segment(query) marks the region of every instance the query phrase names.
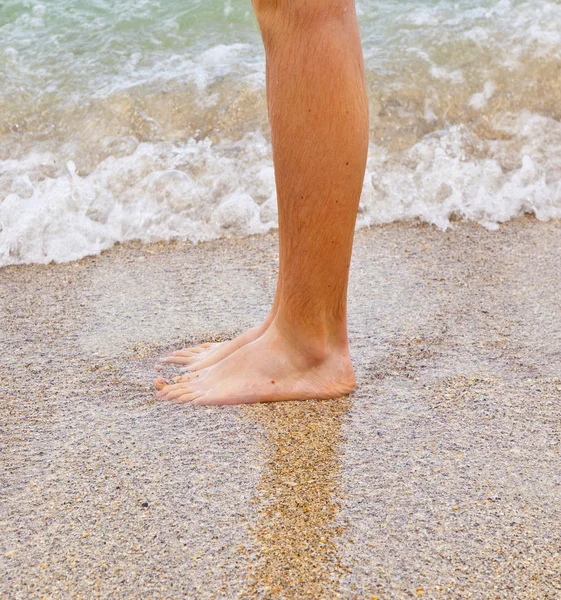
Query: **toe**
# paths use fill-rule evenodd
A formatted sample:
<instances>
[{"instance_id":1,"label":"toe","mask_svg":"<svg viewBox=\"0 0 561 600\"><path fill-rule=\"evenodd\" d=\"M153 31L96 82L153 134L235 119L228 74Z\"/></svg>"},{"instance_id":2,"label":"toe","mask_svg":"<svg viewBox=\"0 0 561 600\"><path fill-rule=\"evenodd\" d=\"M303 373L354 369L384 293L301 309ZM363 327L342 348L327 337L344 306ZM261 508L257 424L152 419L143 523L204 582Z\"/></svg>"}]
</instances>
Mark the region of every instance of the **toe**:
<instances>
[{"instance_id":1,"label":"toe","mask_svg":"<svg viewBox=\"0 0 561 600\"><path fill-rule=\"evenodd\" d=\"M173 402L182 404L185 403L192 403L205 395L201 392L191 392L193 393L188 393L178 397L178 398L172 400Z\"/></svg>"},{"instance_id":2,"label":"toe","mask_svg":"<svg viewBox=\"0 0 561 600\"><path fill-rule=\"evenodd\" d=\"M198 374L194 374L190 375L174 378L174 383L166 382L166 380L161 380L165 382L163 387L159 388L160 391L157 394L158 397L162 397L166 395L170 392L173 392L179 389L183 388L187 385L192 381L198 379Z\"/></svg>"},{"instance_id":3,"label":"toe","mask_svg":"<svg viewBox=\"0 0 561 600\"><path fill-rule=\"evenodd\" d=\"M174 351L170 356L174 356L187 357L198 354L206 349L199 347L194 347L196 348L191 348Z\"/></svg>"},{"instance_id":4,"label":"toe","mask_svg":"<svg viewBox=\"0 0 561 600\"><path fill-rule=\"evenodd\" d=\"M162 362L168 364L175 364L182 365L190 363L191 357L175 356L171 355L162 359Z\"/></svg>"},{"instance_id":5,"label":"toe","mask_svg":"<svg viewBox=\"0 0 561 600\"><path fill-rule=\"evenodd\" d=\"M209 389L206 393L198 395L197 397L191 401L191 404L196 405L202 406L209 405L207 406L221 404L217 398L212 396Z\"/></svg>"},{"instance_id":6,"label":"toe","mask_svg":"<svg viewBox=\"0 0 561 600\"><path fill-rule=\"evenodd\" d=\"M185 375L177 376L172 380L175 384L188 382L198 378L200 374L194 373L190 373Z\"/></svg>"},{"instance_id":7,"label":"toe","mask_svg":"<svg viewBox=\"0 0 561 600\"><path fill-rule=\"evenodd\" d=\"M184 383L172 384L167 383L169 384L166 385L157 392L156 397L161 398L167 396L167 394L176 390L180 388L185 385Z\"/></svg>"},{"instance_id":8,"label":"toe","mask_svg":"<svg viewBox=\"0 0 561 600\"><path fill-rule=\"evenodd\" d=\"M195 353L191 350L179 350L173 352L165 358L174 357L188 357L193 355Z\"/></svg>"},{"instance_id":9,"label":"toe","mask_svg":"<svg viewBox=\"0 0 561 600\"><path fill-rule=\"evenodd\" d=\"M165 386L169 385L169 383L166 379L162 378L157 378L154 382L154 387L158 390L162 390Z\"/></svg>"},{"instance_id":10,"label":"toe","mask_svg":"<svg viewBox=\"0 0 561 600\"><path fill-rule=\"evenodd\" d=\"M169 400L174 400L178 399L183 396L191 395L197 391L192 387L185 383L182 388L181 386L179 389L168 392L164 399Z\"/></svg>"},{"instance_id":11,"label":"toe","mask_svg":"<svg viewBox=\"0 0 561 600\"><path fill-rule=\"evenodd\" d=\"M165 397L169 393L181 388L181 387L185 385L185 384L180 383L178 384L168 384L166 385L157 392L156 396L159 398Z\"/></svg>"}]
</instances>

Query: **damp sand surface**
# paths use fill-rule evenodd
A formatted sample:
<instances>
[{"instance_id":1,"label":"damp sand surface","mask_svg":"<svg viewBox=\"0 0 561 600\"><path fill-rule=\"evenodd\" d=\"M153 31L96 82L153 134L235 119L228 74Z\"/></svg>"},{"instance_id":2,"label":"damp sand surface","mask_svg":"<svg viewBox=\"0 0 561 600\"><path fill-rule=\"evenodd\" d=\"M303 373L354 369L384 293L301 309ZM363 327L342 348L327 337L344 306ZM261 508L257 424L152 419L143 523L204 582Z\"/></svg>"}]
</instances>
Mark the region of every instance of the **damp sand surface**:
<instances>
[{"instance_id":1,"label":"damp sand surface","mask_svg":"<svg viewBox=\"0 0 561 600\"><path fill-rule=\"evenodd\" d=\"M226 339L264 318L274 293L278 259L275 234L196 245L177 243L120 245L98 256L60 265L7 267L0 271L0 377L1 394L0 534L0 597L26 598L558 598L561 593L561 304L561 223L514 220L494 233L467 223L445 232L423 225L395 224L357 232L350 286L349 329L359 388L348 399L221 408L180 406L154 401L151 389L156 359L171 349L208 339Z\"/></svg>"}]
</instances>

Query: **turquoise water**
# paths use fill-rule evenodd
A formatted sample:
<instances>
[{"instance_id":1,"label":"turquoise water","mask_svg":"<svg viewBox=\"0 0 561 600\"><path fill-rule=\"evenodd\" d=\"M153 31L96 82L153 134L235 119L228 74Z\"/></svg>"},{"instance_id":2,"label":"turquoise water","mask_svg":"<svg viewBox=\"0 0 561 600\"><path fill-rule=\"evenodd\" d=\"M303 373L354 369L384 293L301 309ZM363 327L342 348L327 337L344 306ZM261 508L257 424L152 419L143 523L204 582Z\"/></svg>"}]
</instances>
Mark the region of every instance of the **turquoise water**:
<instances>
[{"instance_id":1,"label":"turquoise water","mask_svg":"<svg viewBox=\"0 0 561 600\"><path fill-rule=\"evenodd\" d=\"M264 54L249 0L160 2L50 0L43 2L8 0L0 4L0 264L73 260L128 239L150 241L179 237L198 241L222 236L264 232L276 226L275 192L265 98ZM371 143L358 226L417 218L446 229L455 219L474 220L489 228L527 211L542 219L561 218L561 4L545 0L451 1L362 0L356 3L362 35L371 113Z\"/></svg>"},{"instance_id":2,"label":"turquoise water","mask_svg":"<svg viewBox=\"0 0 561 600\"><path fill-rule=\"evenodd\" d=\"M259 34L249 4L201 1L159 3L150 1L88 2L65 0L37 3L10 0L0 3L0 27L2 32L0 72L3 81L2 100L16 99L18 93L41 99L45 97L52 101L51 95L80 94L102 95L110 92L120 85L127 86L148 81L156 85L155 71L163 66L196 57L202 52L219 44L247 43L258 46Z\"/></svg>"}]
</instances>

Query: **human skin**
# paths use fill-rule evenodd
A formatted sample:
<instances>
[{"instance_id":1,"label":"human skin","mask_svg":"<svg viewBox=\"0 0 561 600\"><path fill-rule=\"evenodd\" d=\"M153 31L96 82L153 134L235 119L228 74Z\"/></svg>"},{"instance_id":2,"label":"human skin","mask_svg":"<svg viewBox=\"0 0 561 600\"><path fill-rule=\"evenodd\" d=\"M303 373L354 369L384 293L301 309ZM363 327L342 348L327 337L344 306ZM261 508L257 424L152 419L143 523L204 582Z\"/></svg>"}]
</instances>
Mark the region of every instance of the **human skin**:
<instances>
[{"instance_id":1,"label":"human skin","mask_svg":"<svg viewBox=\"0 0 561 600\"><path fill-rule=\"evenodd\" d=\"M337 397L350 393L356 384L349 352L347 329L347 289L355 223L365 170L368 144L368 110L361 45L354 0L252 0L266 54L267 95L279 213L279 279L273 307L263 324L224 344L207 344L173 353L163 361L186 366L191 372L169 383L157 378L158 397L182 403L205 404L227 404Z\"/></svg>"}]
</instances>

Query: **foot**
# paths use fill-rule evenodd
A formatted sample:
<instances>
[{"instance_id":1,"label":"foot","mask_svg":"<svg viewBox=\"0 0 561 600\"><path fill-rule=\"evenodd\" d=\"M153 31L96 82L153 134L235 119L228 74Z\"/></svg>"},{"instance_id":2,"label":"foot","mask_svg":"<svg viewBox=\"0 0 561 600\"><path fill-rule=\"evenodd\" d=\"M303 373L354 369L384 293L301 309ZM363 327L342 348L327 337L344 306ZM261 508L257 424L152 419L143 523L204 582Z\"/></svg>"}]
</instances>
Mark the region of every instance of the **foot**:
<instances>
[{"instance_id":1,"label":"foot","mask_svg":"<svg viewBox=\"0 0 561 600\"><path fill-rule=\"evenodd\" d=\"M357 386L347 347L316 347L311 351L309 346L305 349L300 340L290 338L280 332L274 322L260 337L246 344L216 364L178 378L171 384L159 379L154 383L159 390L157 397L181 403L189 403L201 405L215 405L249 403L289 400L324 399L334 398L349 394Z\"/></svg>"},{"instance_id":2,"label":"foot","mask_svg":"<svg viewBox=\"0 0 561 600\"><path fill-rule=\"evenodd\" d=\"M244 345L253 341L262 335L266 330L271 321L267 321L261 325L248 330L230 341L217 343L206 343L193 347L176 351L162 360L162 363L182 365L186 371L197 371L211 366L222 360L240 348Z\"/></svg>"}]
</instances>

